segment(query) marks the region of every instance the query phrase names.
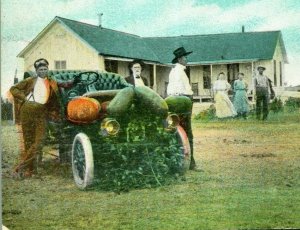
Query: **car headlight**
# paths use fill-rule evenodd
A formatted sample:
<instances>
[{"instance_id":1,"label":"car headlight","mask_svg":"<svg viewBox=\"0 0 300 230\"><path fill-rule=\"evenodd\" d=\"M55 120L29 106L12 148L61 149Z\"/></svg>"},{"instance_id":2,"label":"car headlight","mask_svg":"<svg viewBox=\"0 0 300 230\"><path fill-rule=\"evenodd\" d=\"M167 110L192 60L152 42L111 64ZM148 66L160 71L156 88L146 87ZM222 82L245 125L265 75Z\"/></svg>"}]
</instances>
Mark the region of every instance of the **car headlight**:
<instances>
[{"instance_id":1,"label":"car headlight","mask_svg":"<svg viewBox=\"0 0 300 230\"><path fill-rule=\"evenodd\" d=\"M120 125L115 119L109 118L105 118L101 123L101 132L104 134L112 135L116 135L119 131L120 129Z\"/></svg>"},{"instance_id":2,"label":"car headlight","mask_svg":"<svg viewBox=\"0 0 300 230\"><path fill-rule=\"evenodd\" d=\"M175 129L177 125L178 127L180 120L178 115L174 114L169 114L166 120L167 122L167 129Z\"/></svg>"}]
</instances>

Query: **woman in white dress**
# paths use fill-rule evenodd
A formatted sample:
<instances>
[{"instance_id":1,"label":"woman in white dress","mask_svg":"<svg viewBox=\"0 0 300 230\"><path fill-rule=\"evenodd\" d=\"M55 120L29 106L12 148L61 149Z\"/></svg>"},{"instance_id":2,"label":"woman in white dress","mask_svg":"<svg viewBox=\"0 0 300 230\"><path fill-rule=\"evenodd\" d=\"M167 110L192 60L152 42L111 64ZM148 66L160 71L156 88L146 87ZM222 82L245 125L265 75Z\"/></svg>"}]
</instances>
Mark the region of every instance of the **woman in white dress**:
<instances>
[{"instance_id":1,"label":"woman in white dress","mask_svg":"<svg viewBox=\"0 0 300 230\"><path fill-rule=\"evenodd\" d=\"M215 96L215 101L216 115L218 118L222 118L233 117L237 115L236 111L233 105L228 96L228 91L231 87L231 86L225 79L225 75L222 71L218 76L218 80L214 82L213 88Z\"/></svg>"}]
</instances>

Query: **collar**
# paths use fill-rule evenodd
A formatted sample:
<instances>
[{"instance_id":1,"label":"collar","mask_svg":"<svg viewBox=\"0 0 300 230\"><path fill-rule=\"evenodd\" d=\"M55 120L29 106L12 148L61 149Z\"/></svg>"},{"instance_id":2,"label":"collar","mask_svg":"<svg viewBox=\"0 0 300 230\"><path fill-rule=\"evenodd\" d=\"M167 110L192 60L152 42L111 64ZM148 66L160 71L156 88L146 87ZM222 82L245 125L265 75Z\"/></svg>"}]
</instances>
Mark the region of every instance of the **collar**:
<instances>
[{"instance_id":1,"label":"collar","mask_svg":"<svg viewBox=\"0 0 300 230\"><path fill-rule=\"evenodd\" d=\"M37 76L37 79L44 80L49 80L48 76L47 76L44 78L43 78L39 76Z\"/></svg>"}]
</instances>

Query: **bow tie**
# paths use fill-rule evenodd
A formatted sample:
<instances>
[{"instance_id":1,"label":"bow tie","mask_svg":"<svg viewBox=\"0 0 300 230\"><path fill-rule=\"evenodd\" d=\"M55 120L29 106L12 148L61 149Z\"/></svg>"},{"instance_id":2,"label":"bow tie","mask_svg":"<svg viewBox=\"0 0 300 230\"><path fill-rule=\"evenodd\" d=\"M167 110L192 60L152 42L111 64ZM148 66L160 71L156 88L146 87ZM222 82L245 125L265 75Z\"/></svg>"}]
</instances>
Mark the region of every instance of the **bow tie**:
<instances>
[{"instance_id":1,"label":"bow tie","mask_svg":"<svg viewBox=\"0 0 300 230\"><path fill-rule=\"evenodd\" d=\"M142 77L139 76L134 77L138 79Z\"/></svg>"}]
</instances>

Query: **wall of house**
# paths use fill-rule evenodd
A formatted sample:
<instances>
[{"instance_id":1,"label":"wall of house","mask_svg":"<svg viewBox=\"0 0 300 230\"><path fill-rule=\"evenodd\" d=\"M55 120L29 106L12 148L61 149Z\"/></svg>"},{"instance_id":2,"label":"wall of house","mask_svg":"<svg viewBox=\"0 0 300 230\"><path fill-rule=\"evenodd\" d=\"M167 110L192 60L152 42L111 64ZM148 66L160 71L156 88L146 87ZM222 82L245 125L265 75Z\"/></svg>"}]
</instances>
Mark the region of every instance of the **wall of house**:
<instances>
[{"instance_id":1,"label":"wall of house","mask_svg":"<svg viewBox=\"0 0 300 230\"><path fill-rule=\"evenodd\" d=\"M203 67L201 66L191 66L190 69L190 84L192 85L194 83L198 83L198 94L201 95L201 93L203 90Z\"/></svg>"},{"instance_id":2,"label":"wall of house","mask_svg":"<svg viewBox=\"0 0 300 230\"><path fill-rule=\"evenodd\" d=\"M74 69L78 70L82 69L97 70L104 70L104 60L102 56L99 56L97 52L88 46L78 38L74 36L71 32L65 29L60 23L56 22L43 36L42 38L38 40L36 44L28 50L24 56L24 71L34 70L33 64L36 59L41 58L46 58L49 62L49 69L55 69L55 65L54 62L57 61L66 60L66 69Z\"/></svg>"},{"instance_id":3,"label":"wall of house","mask_svg":"<svg viewBox=\"0 0 300 230\"><path fill-rule=\"evenodd\" d=\"M129 62L119 61L118 62L118 74L119 74L124 77L125 77L129 76L129 72L128 67Z\"/></svg>"},{"instance_id":4,"label":"wall of house","mask_svg":"<svg viewBox=\"0 0 300 230\"><path fill-rule=\"evenodd\" d=\"M284 73L284 63L282 50L279 43L279 40L278 40L276 48L274 54L273 60L277 61L276 62L276 71L277 81L277 85L273 85L275 86L274 89L277 90L283 90L282 87L284 87L285 78ZM282 85L280 85L280 63L281 61L282 69ZM274 84L274 71L272 76L273 82ZM273 68L274 70L274 65Z\"/></svg>"},{"instance_id":5,"label":"wall of house","mask_svg":"<svg viewBox=\"0 0 300 230\"><path fill-rule=\"evenodd\" d=\"M172 67L164 66L160 66L158 64L156 68L157 72L156 74L157 78L157 93L163 97L165 97L165 91L166 91L165 87L165 83L170 81L169 80L168 78Z\"/></svg>"}]
</instances>

